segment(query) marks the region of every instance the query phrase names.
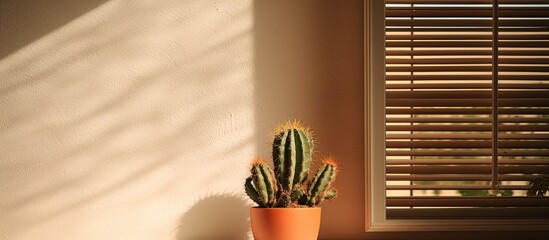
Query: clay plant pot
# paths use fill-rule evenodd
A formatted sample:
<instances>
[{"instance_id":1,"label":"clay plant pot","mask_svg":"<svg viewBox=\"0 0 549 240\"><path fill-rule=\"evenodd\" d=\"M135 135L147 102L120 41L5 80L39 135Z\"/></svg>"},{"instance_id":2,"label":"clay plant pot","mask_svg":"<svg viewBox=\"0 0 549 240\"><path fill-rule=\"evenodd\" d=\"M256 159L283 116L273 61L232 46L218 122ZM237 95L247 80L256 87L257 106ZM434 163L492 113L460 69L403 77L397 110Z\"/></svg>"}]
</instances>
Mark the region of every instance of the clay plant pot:
<instances>
[{"instance_id":1,"label":"clay plant pot","mask_svg":"<svg viewBox=\"0 0 549 240\"><path fill-rule=\"evenodd\" d=\"M315 208L251 208L250 213L251 223L253 235L255 240L315 240L317 239L320 227L321 213L321 208L317 207Z\"/></svg>"}]
</instances>

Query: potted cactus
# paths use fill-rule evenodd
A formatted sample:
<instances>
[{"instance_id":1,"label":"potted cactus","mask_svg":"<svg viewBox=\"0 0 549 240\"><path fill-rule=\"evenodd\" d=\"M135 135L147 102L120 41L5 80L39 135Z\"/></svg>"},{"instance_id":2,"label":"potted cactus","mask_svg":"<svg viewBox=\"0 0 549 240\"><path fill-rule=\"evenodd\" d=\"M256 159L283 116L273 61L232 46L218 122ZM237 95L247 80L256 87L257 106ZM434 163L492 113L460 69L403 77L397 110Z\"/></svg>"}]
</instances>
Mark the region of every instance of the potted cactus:
<instances>
[{"instance_id":1,"label":"potted cactus","mask_svg":"<svg viewBox=\"0 0 549 240\"><path fill-rule=\"evenodd\" d=\"M252 162L251 175L245 181L245 188L247 195L258 205L250 210L251 223L253 235L256 240L300 240L317 239L320 224L321 209L318 205L326 200L336 197L336 191L332 186L338 171L337 163L331 157L327 157L322 160L323 164L312 178L308 178L312 161L314 145L312 135L309 129L296 121L280 124L275 131L272 147L272 153L274 172L263 159L257 158Z\"/></svg>"}]
</instances>

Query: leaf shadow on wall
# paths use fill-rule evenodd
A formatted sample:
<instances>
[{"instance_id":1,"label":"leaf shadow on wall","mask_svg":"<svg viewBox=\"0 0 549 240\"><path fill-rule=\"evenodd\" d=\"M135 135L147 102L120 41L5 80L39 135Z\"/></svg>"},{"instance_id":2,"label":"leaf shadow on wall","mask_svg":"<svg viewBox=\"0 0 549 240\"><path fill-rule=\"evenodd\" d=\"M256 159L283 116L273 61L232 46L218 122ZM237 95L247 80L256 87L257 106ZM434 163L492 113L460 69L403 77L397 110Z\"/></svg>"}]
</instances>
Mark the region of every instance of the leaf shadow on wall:
<instances>
[{"instance_id":1,"label":"leaf shadow on wall","mask_svg":"<svg viewBox=\"0 0 549 240\"><path fill-rule=\"evenodd\" d=\"M241 197L228 194L220 194L206 197L197 201L194 205L181 216L177 230L176 240L195 240L202 239L206 240L225 239L248 239L250 235L249 212L250 206L246 200Z\"/></svg>"}]
</instances>

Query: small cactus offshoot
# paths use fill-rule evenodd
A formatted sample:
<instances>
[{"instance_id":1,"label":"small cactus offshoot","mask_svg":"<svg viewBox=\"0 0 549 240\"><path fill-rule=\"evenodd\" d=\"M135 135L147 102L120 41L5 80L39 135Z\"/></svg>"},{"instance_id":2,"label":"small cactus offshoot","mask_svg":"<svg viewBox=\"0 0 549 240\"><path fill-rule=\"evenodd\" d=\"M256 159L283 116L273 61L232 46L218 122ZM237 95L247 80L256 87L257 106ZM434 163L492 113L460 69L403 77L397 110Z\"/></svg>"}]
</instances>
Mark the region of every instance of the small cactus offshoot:
<instances>
[{"instance_id":1,"label":"small cactus offshoot","mask_svg":"<svg viewBox=\"0 0 549 240\"><path fill-rule=\"evenodd\" d=\"M335 189L331 188L331 186L335 179L337 172L337 166L332 158L326 158L324 162L323 166L318 170L314 178L309 184L307 196L307 205L311 207L318 205L324 200L331 199L335 197L337 193Z\"/></svg>"},{"instance_id":2,"label":"small cactus offshoot","mask_svg":"<svg viewBox=\"0 0 549 240\"><path fill-rule=\"evenodd\" d=\"M291 121L280 125L276 128L272 146L272 154L274 166L274 174L263 160L257 159L252 163L251 176L246 179L245 184L246 194L260 207L286 207L302 205L312 207L317 206L323 201L336 197L337 192L332 186L338 170L336 162L331 158L325 158L323 166L318 170L314 178L308 181L308 177L313 157L314 144L311 131L306 127L297 121Z\"/></svg>"},{"instance_id":3,"label":"small cactus offshoot","mask_svg":"<svg viewBox=\"0 0 549 240\"><path fill-rule=\"evenodd\" d=\"M266 163L262 159L257 158L252 165L251 172L251 176L246 179L245 186L246 192L249 197L257 204L261 207L274 207L276 203L275 196L277 188L275 180L272 171Z\"/></svg>"}]
</instances>

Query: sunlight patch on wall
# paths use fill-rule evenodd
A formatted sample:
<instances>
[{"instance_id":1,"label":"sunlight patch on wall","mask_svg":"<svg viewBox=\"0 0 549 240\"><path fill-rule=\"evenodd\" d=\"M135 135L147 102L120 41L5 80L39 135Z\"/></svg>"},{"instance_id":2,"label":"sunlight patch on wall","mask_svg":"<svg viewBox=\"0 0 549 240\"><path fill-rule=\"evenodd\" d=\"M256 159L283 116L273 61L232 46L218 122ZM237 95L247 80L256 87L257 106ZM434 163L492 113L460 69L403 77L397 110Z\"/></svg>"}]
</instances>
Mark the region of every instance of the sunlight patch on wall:
<instances>
[{"instance_id":1,"label":"sunlight patch on wall","mask_svg":"<svg viewBox=\"0 0 549 240\"><path fill-rule=\"evenodd\" d=\"M192 235L189 228L180 228L180 221L193 221L184 213L211 195L223 199L227 196L243 203L241 187L249 161L255 151L253 64L253 17L251 1L181 1L177 0L125 1L112 0L101 5L0 60L0 147L0 228L8 239L35 239L41 236L54 236L58 239L178 239ZM235 216L247 220L247 211ZM49 7L47 0L35 7Z\"/></svg>"}]
</instances>

